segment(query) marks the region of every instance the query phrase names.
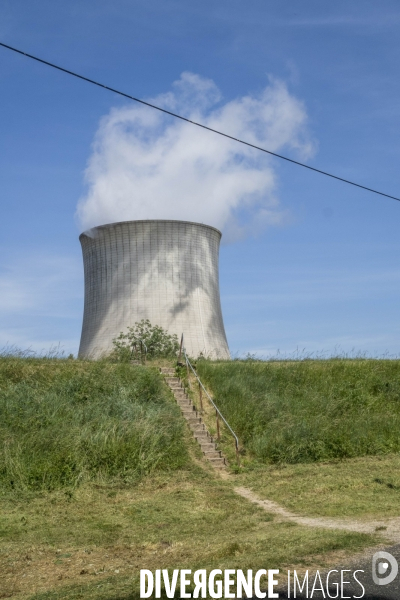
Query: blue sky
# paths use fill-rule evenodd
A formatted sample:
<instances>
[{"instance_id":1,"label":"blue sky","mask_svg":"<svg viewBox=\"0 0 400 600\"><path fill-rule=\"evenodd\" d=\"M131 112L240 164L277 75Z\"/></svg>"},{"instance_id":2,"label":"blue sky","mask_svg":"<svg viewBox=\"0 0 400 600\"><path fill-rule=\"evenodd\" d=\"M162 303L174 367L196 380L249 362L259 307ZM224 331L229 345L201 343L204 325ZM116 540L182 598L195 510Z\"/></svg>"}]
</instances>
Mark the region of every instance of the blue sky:
<instances>
[{"instance_id":1,"label":"blue sky","mask_svg":"<svg viewBox=\"0 0 400 600\"><path fill-rule=\"evenodd\" d=\"M334 2L281 0L204 0L200 3L189 0L95 0L60 2L49 1L3 0L0 6L0 41L142 98L162 98L185 71L214 82L221 95L219 108L244 97L258 98L273 80L281 82L292 101L303 108L305 135L313 151L287 144L281 150L298 160L302 155L309 164L394 195L400 196L399 141L400 105L400 5L397 1L338 0ZM250 227L243 236L230 236L221 249L221 295L226 330L232 354L292 354L299 350L307 353L366 352L372 355L399 354L400 237L398 231L400 204L261 155L256 161L259 173L272 172L274 179L273 195L282 218L266 222L264 228ZM0 48L1 93L0 98L0 346L11 344L40 351L59 344L68 353L78 351L83 305L83 271L78 237L81 227L76 216L77 202L89 194L85 170L93 154L93 144L101 119L130 105L125 100ZM253 206L236 211L236 222L259 219ZM201 115L211 119L209 107Z\"/></svg>"}]
</instances>

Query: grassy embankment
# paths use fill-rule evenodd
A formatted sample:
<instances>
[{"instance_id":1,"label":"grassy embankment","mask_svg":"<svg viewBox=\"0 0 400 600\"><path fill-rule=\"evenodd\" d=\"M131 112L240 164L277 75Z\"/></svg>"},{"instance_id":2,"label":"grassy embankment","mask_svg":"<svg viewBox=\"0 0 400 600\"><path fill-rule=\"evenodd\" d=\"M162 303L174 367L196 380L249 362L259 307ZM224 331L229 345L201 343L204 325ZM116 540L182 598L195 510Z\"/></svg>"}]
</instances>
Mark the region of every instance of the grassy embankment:
<instances>
[{"instance_id":1,"label":"grassy embankment","mask_svg":"<svg viewBox=\"0 0 400 600\"><path fill-rule=\"evenodd\" d=\"M237 481L293 510L307 514L333 516L373 516L377 517L398 516L400 511L400 360L359 360L333 359L327 360L288 362L264 362L248 361L218 362L198 361L198 373L213 393L217 404L239 436L246 454L242 458L244 468ZM223 446L233 461L230 437L224 432Z\"/></svg>"},{"instance_id":2,"label":"grassy embankment","mask_svg":"<svg viewBox=\"0 0 400 600\"><path fill-rule=\"evenodd\" d=\"M164 470L174 469L187 462L187 454L182 438L182 425L177 407L166 400L166 394L159 377L149 369L105 362L83 362L67 360L41 360L1 359L0 364L0 433L3 449L0 458L0 482L3 490L13 488L17 490L51 490L63 487L74 487L81 482L110 480L133 481L157 469Z\"/></svg>"},{"instance_id":3,"label":"grassy embankment","mask_svg":"<svg viewBox=\"0 0 400 600\"><path fill-rule=\"evenodd\" d=\"M2 448L0 467L0 597L50 599L133 599L138 597L138 572L140 568L252 568L330 565L348 553L361 549L375 540L371 536L339 531L322 531L279 521L233 493L231 482L218 479L213 472L197 463L199 452L179 414L179 410L155 369L102 362L94 363L71 360L22 359L0 358L0 441Z\"/></svg>"}]
</instances>

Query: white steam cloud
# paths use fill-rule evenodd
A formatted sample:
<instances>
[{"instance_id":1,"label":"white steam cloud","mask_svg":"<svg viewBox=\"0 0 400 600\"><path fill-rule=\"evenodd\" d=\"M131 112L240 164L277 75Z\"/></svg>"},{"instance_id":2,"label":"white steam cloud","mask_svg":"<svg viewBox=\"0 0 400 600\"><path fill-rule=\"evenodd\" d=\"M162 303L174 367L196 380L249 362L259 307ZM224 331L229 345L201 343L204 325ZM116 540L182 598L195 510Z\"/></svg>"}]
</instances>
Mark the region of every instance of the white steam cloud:
<instances>
[{"instance_id":1,"label":"white steam cloud","mask_svg":"<svg viewBox=\"0 0 400 600\"><path fill-rule=\"evenodd\" d=\"M133 104L122 108L114 109L102 119L94 141L85 176L88 187L86 195L78 202L77 216L83 229L112 222L141 219L178 219L205 223L223 230L228 239L233 239L272 224L280 224L286 215L280 208L276 192L276 176L271 158L260 152L144 106ZM307 116L303 104L289 93L284 82L274 80L258 95L248 95L225 103L221 103L221 94L214 82L186 71L173 85L173 91L151 100L155 104L199 122L275 152L285 149L295 150L303 160L313 153L313 144L307 132Z\"/></svg>"}]
</instances>

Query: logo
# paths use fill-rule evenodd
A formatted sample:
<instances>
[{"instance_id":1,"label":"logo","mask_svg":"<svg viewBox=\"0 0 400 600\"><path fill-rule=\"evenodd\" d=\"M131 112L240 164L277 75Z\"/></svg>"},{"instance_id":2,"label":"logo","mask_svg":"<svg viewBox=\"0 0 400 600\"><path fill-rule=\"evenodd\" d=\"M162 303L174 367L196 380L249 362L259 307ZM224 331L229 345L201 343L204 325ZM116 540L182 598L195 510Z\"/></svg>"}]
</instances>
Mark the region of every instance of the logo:
<instances>
[{"instance_id":1,"label":"logo","mask_svg":"<svg viewBox=\"0 0 400 600\"><path fill-rule=\"evenodd\" d=\"M387 552L379 551L373 555L372 562L372 576L373 580L376 585L388 585L395 579L398 573L398 563L394 556Z\"/></svg>"}]
</instances>

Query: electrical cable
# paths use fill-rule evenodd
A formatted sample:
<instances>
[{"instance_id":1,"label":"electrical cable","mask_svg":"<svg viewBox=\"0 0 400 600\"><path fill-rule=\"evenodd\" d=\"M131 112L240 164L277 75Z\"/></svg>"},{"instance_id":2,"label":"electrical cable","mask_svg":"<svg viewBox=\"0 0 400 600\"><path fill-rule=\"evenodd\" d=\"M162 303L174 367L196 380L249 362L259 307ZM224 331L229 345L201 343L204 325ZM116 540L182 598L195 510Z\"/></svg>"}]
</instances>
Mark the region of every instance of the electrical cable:
<instances>
[{"instance_id":1,"label":"electrical cable","mask_svg":"<svg viewBox=\"0 0 400 600\"><path fill-rule=\"evenodd\" d=\"M145 101L79 74L57 65L0 42L0 46L22 55L58 70L87 82L139 103L196 126L262 152L266 153L296 165L356 187L400 202L400 198L385 193L319 169L271 151L246 141L187 118Z\"/></svg>"}]
</instances>

